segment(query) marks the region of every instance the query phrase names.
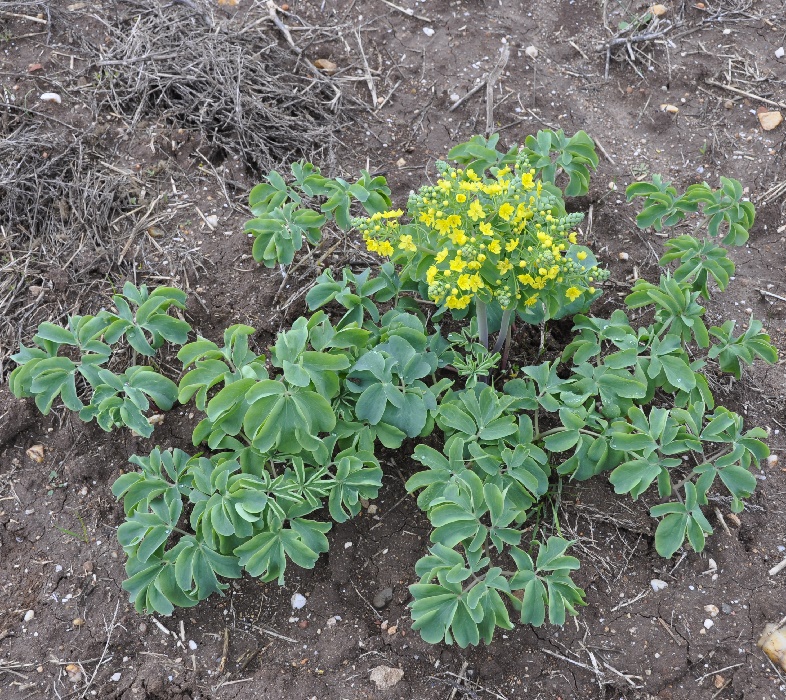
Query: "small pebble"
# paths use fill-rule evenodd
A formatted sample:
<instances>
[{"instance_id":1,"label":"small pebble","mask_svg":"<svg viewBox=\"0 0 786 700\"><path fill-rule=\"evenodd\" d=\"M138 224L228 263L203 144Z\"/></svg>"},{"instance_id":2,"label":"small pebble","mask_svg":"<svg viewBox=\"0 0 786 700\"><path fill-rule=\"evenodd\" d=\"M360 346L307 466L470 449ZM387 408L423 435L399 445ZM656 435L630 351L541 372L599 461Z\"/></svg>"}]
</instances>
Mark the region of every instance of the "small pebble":
<instances>
[{"instance_id":1,"label":"small pebble","mask_svg":"<svg viewBox=\"0 0 786 700\"><path fill-rule=\"evenodd\" d=\"M189 640L188 645L190 650L195 651L198 647L197 643L193 640Z\"/></svg>"},{"instance_id":2,"label":"small pebble","mask_svg":"<svg viewBox=\"0 0 786 700\"><path fill-rule=\"evenodd\" d=\"M525 49L525 54L533 59L537 59L539 55L539 51L536 47L531 45Z\"/></svg>"},{"instance_id":3,"label":"small pebble","mask_svg":"<svg viewBox=\"0 0 786 700\"><path fill-rule=\"evenodd\" d=\"M305 629L309 627L309 622L306 620L300 620L298 623L298 627L301 629Z\"/></svg>"},{"instance_id":4,"label":"small pebble","mask_svg":"<svg viewBox=\"0 0 786 700\"><path fill-rule=\"evenodd\" d=\"M710 604L709 605L705 605L703 609L707 613L712 617L716 617L718 615L719 611L718 607L714 605Z\"/></svg>"},{"instance_id":5,"label":"small pebble","mask_svg":"<svg viewBox=\"0 0 786 700\"><path fill-rule=\"evenodd\" d=\"M668 587L668 583L662 580L658 579L653 579L650 583L652 588L654 592L658 592Z\"/></svg>"},{"instance_id":6,"label":"small pebble","mask_svg":"<svg viewBox=\"0 0 786 700\"><path fill-rule=\"evenodd\" d=\"M79 627L85 624L85 620L80 617L76 617L78 618L74 618L72 622L73 626L78 627Z\"/></svg>"},{"instance_id":7,"label":"small pebble","mask_svg":"<svg viewBox=\"0 0 786 700\"><path fill-rule=\"evenodd\" d=\"M116 672L110 677L110 681L114 682L118 682L121 678L121 674L120 672Z\"/></svg>"},{"instance_id":8,"label":"small pebble","mask_svg":"<svg viewBox=\"0 0 786 700\"><path fill-rule=\"evenodd\" d=\"M721 604L721 609L724 614L732 614L733 612L733 608L729 605L725 603Z\"/></svg>"},{"instance_id":9,"label":"small pebble","mask_svg":"<svg viewBox=\"0 0 786 700\"><path fill-rule=\"evenodd\" d=\"M629 258L629 254L626 252L620 252L618 255L619 260L623 261L627 261Z\"/></svg>"},{"instance_id":10,"label":"small pebble","mask_svg":"<svg viewBox=\"0 0 786 700\"><path fill-rule=\"evenodd\" d=\"M138 628L140 633L143 634L147 633L148 628L146 623L142 622L139 626Z\"/></svg>"},{"instance_id":11,"label":"small pebble","mask_svg":"<svg viewBox=\"0 0 786 700\"><path fill-rule=\"evenodd\" d=\"M704 628L708 630L714 626L714 622L710 619L705 619L704 624Z\"/></svg>"},{"instance_id":12,"label":"small pebble","mask_svg":"<svg viewBox=\"0 0 786 700\"><path fill-rule=\"evenodd\" d=\"M86 574L89 574L93 572L93 568L94 568L92 561L87 561L83 563L83 569Z\"/></svg>"},{"instance_id":13,"label":"small pebble","mask_svg":"<svg viewBox=\"0 0 786 700\"><path fill-rule=\"evenodd\" d=\"M436 31L432 28L427 26L423 28L423 32L426 36L430 37L434 36L435 32Z\"/></svg>"},{"instance_id":14,"label":"small pebble","mask_svg":"<svg viewBox=\"0 0 786 700\"><path fill-rule=\"evenodd\" d=\"M42 94L39 99L46 102L53 102L61 105L62 100L59 94L51 92L47 92Z\"/></svg>"},{"instance_id":15,"label":"small pebble","mask_svg":"<svg viewBox=\"0 0 786 700\"><path fill-rule=\"evenodd\" d=\"M786 56L786 51L783 47L779 47L775 52L775 57L779 59L784 57L785 54Z\"/></svg>"},{"instance_id":16,"label":"small pebble","mask_svg":"<svg viewBox=\"0 0 786 700\"><path fill-rule=\"evenodd\" d=\"M372 601L373 607L377 609L383 609L389 604L393 596L393 589L390 587L386 587L376 593Z\"/></svg>"},{"instance_id":17,"label":"small pebble","mask_svg":"<svg viewBox=\"0 0 786 700\"><path fill-rule=\"evenodd\" d=\"M303 595L299 593L294 593L291 598L291 605L294 610L298 610L303 608L307 604L307 599Z\"/></svg>"},{"instance_id":18,"label":"small pebble","mask_svg":"<svg viewBox=\"0 0 786 700\"><path fill-rule=\"evenodd\" d=\"M27 623L28 622L32 621L35 616L35 614L33 610L28 610L25 614L23 618L23 621Z\"/></svg>"}]
</instances>

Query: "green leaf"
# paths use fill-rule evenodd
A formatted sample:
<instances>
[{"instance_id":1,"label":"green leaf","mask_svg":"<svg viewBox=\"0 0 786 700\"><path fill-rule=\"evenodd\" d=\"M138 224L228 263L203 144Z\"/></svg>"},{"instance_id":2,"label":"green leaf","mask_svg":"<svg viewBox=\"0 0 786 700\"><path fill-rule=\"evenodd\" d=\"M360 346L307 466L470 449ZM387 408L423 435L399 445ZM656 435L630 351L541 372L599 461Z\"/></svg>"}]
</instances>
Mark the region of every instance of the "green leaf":
<instances>
[{"instance_id":1,"label":"green leaf","mask_svg":"<svg viewBox=\"0 0 786 700\"><path fill-rule=\"evenodd\" d=\"M662 556L669 559L682 545L684 541L689 518L686 513L671 513L663 518L658 525L655 535L655 544L657 552Z\"/></svg>"}]
</instances>

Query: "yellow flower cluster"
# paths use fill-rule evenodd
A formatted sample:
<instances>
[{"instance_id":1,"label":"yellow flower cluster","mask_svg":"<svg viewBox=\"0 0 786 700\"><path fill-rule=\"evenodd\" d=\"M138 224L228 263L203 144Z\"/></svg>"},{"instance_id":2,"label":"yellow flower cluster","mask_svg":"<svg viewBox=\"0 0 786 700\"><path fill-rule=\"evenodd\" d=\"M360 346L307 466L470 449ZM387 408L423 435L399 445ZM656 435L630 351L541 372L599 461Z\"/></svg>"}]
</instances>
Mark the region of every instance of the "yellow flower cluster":
<instances>
[{"instance_id":1,"label":"yellow flower cluster","mask_svg":"<svg viewBox=\"0 0 786 700\"><path fill-rule=\"evenodd\" d=\"M361 232L369 250L411 266L410 274L427 282L429 298L452 309L464 309L476 298L487 303L496 300L503 308L532 306L545 294L559 294L565 303L573 302L587 292L593 294L595 290L587 284L603 274L595 267L586 267L581 263L588 256L585 251L568 252L577 242L575 228L582 215L565 214L561 199L535 179L536 171L524 160L511 167L491 168L492 177L483 177L469 168L464 170L437 163L441 177L435 183L410 194L408 202L409 223L401 224L402 210L382 212L353 222Z\"/></svg>"}]
</instances>

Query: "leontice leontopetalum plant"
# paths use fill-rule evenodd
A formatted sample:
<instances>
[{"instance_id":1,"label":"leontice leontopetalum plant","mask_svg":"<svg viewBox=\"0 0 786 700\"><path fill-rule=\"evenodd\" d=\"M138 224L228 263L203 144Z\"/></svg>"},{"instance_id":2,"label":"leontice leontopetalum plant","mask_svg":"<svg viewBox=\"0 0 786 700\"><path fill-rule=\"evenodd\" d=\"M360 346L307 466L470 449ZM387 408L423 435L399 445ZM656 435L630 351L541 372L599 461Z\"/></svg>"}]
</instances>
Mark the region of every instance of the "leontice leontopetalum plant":
<instances>
[{"instance_id":1,"label":"leontice leontopetalum plant","mask_svg":"<svg viewBox=\"0 0 786 700\"><path fill-rule=\"evenodd\" d=\"M150 401L162 410L190 402L203 417L193 430L195 453L157 447L113 484L127 515L117 534L128 557L125 587L138 610L167 614L221 592L244 571L265 581L283 581L289 562L308 569L327 549L330 524L353 518L382 485L378 449L407 447L421 467L406 483L433 525L430 548L416 564L417 582L410 586L413 625L428 642L489 643L496 628L511 629L511 611L525 624L562 623L584 603L584 593L570 577L580 566L560 532L554 497L563 483L606 474L617 493L651 497L657 552L668 558L684 546L700 552L712 528L704 513L709 504L727 503L738 512L757 485L751 469L768 455L762 428L744 429L742 417L716 404L705 375L708 365L739 378L744 365L778 358L760 322L752 319L738 336L732 323L706 328L703 303L714 289L725 290L735 266L715 240L742 245L755 215L738 182L722 178L720 190L696 184L681 195L660 178L630 186L627 198L644 198L638 224L660 230L690 219L690 232L667 239L660 281L637 280L622 306L605 319L586 314L608 275L580 239L580 214L566 212L564 197L585 194L598 157L588 135L543 131L504 153L496 149L497 139L476 137L452 149L435 182L410 195L405 209L394 208L385 180L365 172L357 182L325 178L311 163L294 164L290 182L274 172L250 194L254 258L266 265L289 264L302 247L319 245L324 226L359 232L367 248L389 259L376 270L325 270L305 297L312 314L296 320L264 357L252 350L253 327L228 327L221 345L198 336L189 343L190 327L179 315L186 295L172 288L125 287L114 298L115 311L70 318L66 328L42 323L31 347L22 347L9 383L16 396L32 396L45 414L56 400L107 430L125 425L141 435L151 436ZM500 352L509 341L513 322L538 323L573 316L574 337L560 356L507 373ZM177 346L182 369L178 385L160 373L155 355L167 344ZM142 360L120 374L112 370L128 344ZM440 325L451 316L451 332L443 335Z\"/></svg>"}]
</instances>

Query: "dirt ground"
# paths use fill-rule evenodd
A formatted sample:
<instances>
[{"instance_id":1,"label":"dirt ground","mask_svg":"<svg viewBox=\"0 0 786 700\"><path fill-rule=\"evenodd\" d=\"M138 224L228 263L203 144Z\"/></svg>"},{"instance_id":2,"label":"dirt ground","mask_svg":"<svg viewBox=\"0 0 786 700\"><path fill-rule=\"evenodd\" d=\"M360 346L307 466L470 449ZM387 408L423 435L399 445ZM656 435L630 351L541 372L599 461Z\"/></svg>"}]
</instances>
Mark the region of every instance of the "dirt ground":
<instances>
[{"instance_id":1,"label":"dirt ground","mask_svg":"<svg viewBox=\"0 0 786 700\"><path fill-rule=\"evenodd\" d=\"M763 132L756 110L786 103L786 59L775 54L786 42L786 2L779 0L666 1L660 37L615 50L607 67L604 45L648 6L631 0L419 0L293 0L277 15L291 30L292 47L260 1L221 6L206 1L0 2L0 149L0 309L0 381L14 368L9 356L43 319L97 310L124 279L189 288L188 320L205 337L218 340L225 326L242 321L256 327L260 351L304 308L302 297L317 271L305 265L289 278L254 263L243 227L248 191L272 162L308 154L330 175L350 175L362 167L384 173L399 199L434 174L432 163L453 144L486 130L488 116L508 146L545 127L590 133L603 155L590 192L575 207L592 212L583 228L612 275L596 313L609 312L638 276L655 278L662 237L635 228L635 208L624 203L624 187L655 172L681 186L723 175L740 179L758 210L748 246L733 251L737 278L707 308L710 323L759 317L786 359L786 124ZM148 441L120 431L110 435L59 410L42 419L31 404L14 399L3 382L0 395L0 698L240 699L245 698L308 700L410 699L679 700L767 700L786 697L786 679L754 645L764 625L786 616L786 571L769 578L767 571L786 555L786 470L775 464L756 473L761 485L738 520L725 532L715 512L729 513L727 502L707 510L716 532L701 555L688 551L666 562L655 553L648 497L631 504L600 479L562 492L562 522L578 545L589 606L562 629L519 627L476 649L426 645L410 627L407 588L428 542L429 527L401 482L416 468L403 451L385 456L386 474L376 510L332 529L330 550L311 572L289 568L284 588L244 578L219 597L167 619L138 615L122 592L123 554L114 535L123 515L109 488L131 455L159 445L188 448L194 421L188 407L173 409ZM777 454L786 452L786 366L782 363L746 372L740 382L711 377L718 401L771 429L770 447ZM146 67L168 59L169 49L137 38L148 20L180 34L208 30L203 52L220 52L207 69L199 50L183 64L178 85L169 65L144 99L134 92ZM220 103L243 55L261 76L273 65L258 56L279 57L293 77L291 99L276 101L270 82L248 103ZM303 66L319 57L336 63L339 98ZM485 86L464 98L495 67L505 46L510 57L493 86L493 114L488 115ZM370 259L345 239L324 262L337 267ZM377 690L369 671L381 665L403 669L403 678L389 690ZM535 335L521 328L514 339L514 363L534 358ZM393 597L379 610L371 602L388 587ZM40 465L25 454L32 445L44 446ZM213 91L188 103L190 86ZM308 598L296 612L289 601L296 592ZM20 193L23 175L32 187L27 201ZM649 582L657 577L669 586L655 593ZM58 93L58 102L39 100L45 92ZM199 84L200 70L218 72ZM237 129L246 135L233 151Z\"/></svg>"}]
</instances>

